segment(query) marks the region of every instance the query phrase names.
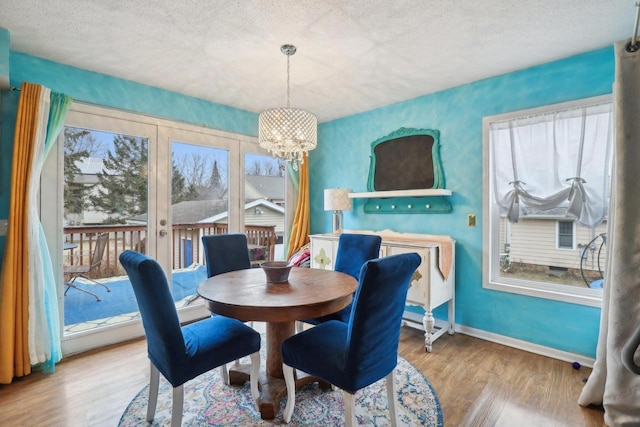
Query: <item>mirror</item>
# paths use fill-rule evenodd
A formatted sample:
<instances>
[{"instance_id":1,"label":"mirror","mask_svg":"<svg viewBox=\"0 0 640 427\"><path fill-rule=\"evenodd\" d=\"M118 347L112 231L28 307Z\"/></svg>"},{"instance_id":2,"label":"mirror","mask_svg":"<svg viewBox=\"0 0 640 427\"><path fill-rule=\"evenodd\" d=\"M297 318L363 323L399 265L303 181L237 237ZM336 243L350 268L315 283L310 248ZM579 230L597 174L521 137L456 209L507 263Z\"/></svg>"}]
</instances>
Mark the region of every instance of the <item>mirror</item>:
<instances>
[{"instance_id":1,"label":"mirror","mask_svg":"<svg viewBox=\"0 0 640 427\"><path fill-rule=\"evenodd\" d=\"M382 191L428 189L445 189L445 181L440 156L439 130L425 129L401 128L371 143L371 159L369 175L367 186L369 191Z\"/></svg>"}]
</instances>

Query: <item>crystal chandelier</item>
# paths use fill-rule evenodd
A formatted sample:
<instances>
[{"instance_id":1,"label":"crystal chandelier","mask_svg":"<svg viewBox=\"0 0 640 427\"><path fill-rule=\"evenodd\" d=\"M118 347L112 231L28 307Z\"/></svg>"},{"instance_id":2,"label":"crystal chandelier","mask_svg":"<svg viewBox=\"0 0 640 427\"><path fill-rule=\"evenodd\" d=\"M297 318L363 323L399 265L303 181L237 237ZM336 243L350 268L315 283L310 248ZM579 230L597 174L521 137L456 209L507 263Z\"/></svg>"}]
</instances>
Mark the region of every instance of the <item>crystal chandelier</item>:
<instances>
[{"instance_id":1,"label":"crystal chandelier","mask_svg":"<svg viewBox=\"0 0 640 427\"><path fill-rule=\"evenodd\" d=\"M259 114L259 146L269 151L274 157L290 162L295 170L304 162L304 154L313 149L317 146L317 119L313 114L301 109L290 108L290 56L296 53L296 46L286 44L281 46L281 50L287 57L287 108L272 108Z\"/></svg>"}]
</instances>

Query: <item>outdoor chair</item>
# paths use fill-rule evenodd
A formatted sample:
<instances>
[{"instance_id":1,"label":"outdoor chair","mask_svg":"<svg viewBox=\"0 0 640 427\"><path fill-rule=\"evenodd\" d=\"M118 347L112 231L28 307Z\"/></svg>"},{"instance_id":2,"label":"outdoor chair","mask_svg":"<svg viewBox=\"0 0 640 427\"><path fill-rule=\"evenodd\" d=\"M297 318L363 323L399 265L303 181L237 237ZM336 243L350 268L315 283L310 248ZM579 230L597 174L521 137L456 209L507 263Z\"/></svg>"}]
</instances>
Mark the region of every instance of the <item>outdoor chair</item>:
<instances>
[{"instance_id":1,"label":"outdoor chair","mask_svg":"<svg viewBox=\"0 0 640 427\"><path fill-rule=\"evenodd\" d=\"M171 426L181 426L184 394L183 383L219 366L222 372L226 372L226 364L236 359L249 355L251 359L250 386L251 394L255 404L259 404L258 376L260 365L260 334L237 320L222 316L213 316L184 326L180 324L166 276L157 261L135 251L128 250L121 253L119 259L131 282L139 308L147 340L148 356L150 360L150 375L149 398L146 421L151 423L154 418L159 388L159 374L161 373L173 387L173 397Z\"/></svg>"},{"instance_id":2,"label":"outdoor chair","mask_svg":"<svg viewBox=\"0 0 640 427\"><path fill-rule=\"evenodd\" d=\"M386 378L388 405L391 417L391 425L396 425L394 371L397 364L399 337L407 292L413 274L422 261L418 253L406 253L368 261L362 268L348 323L335 320L328 321L294 335L283 342L282 347L283 370L288 394L283 420L290 423L295 403L295 391L294 368L328 382L343 391L346 426L356 425L354 407L354 395L356 391L368 386L381 379Z\"/></svg>"},{"instance_id":3,"label":"outdoor chair","mask_svg":"<svg viewBox=\"0 0 640 427\"><path fill-rule=\"evenodd\" d=\"M358 280L362 266L368 261L379 257L381 242L381 237L377 235L344 233L340 235L334 270L347 274ZM348 322L352 307L352 302L348 306L337 312L322 317L302 320L295 323L297 332L301 332L303 328L303 323L315 325L331 320L338 320L344 322Z\"/></svg>"},{"instance_id":4,"label":"outdoor chair","mask_svg":"<svg viewBox=\"0 0 640 427\"><path fill-rule=\"evenodd\" d=\"M66 288L64 293L65 297L70 288L92 295L99 301L102 299L95 293L90 290L80 287L76 284L76 280L80 277L93 283L90 288L92 289L98 286L102 286L109 292L111 291L105 284L88 277L89 273L98 269L102 262L107 244L108 238L108 233L101 233L96 239L93 253L91 254L90 265L72 265L64 266L63 271L64 275L69 278L65 283Z\"/></svg>"}]
</instances>

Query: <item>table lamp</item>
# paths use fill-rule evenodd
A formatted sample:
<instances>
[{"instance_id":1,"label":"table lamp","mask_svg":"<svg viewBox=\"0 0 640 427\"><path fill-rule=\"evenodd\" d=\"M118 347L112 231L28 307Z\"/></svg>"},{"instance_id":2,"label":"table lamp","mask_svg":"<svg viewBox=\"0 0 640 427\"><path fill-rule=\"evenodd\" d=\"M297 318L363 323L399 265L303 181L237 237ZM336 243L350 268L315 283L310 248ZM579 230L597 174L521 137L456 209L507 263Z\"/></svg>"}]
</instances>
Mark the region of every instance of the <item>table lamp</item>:
<instances>
[{"instance_id":1,"label":"table lamp","mask_svg":"<svg viewBox=\"0 0 640 427\"><path fill-rule=\"evenodd\" d=\"M339 188L335 189L324 189L324 211L333 210L333 216L332 225L333 233L338 233L338 234L342 232L342 211L347 210L353 210L353 205L352 201L348 196L351 191L350 189L344 189Z\"/></svg>"}]
</instances>

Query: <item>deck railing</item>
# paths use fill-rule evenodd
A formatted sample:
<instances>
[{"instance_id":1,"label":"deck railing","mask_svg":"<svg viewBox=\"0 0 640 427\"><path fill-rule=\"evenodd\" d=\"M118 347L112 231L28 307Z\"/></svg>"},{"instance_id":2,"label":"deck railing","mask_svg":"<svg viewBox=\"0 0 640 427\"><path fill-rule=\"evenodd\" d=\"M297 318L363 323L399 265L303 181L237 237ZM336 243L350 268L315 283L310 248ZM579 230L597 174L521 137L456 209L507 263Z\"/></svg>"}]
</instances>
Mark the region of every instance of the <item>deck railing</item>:
<instances>
[{"instance_id":1,"label":"deck railing","mask_svg":"<svg viewBox=\"0 0 640 427\"><path fill-rule=\"evenodd\" d=\"M100 266L89 273L89 277L96 278L103 278L124 275L125 273L118 261L119 254L126 250L133 250L146 253L147 230L145 225L102 225L98 226L90 226L64 227L65 244L77 245L71 249L65 251L65 264L74 265L90 265L97 238L101 233L108 233L107 245ZM187 267L195 262L204 264L204 253L201 241L201 235L223 234L228 232L227 224L207 223L196 223L192 224L181 224L172 226L172 270ZM275 226L258 226L246 225L245 230L250 252L263 254L265 260L273 260L274 256L276 239Z\"/></svg>"}]
</instances>

